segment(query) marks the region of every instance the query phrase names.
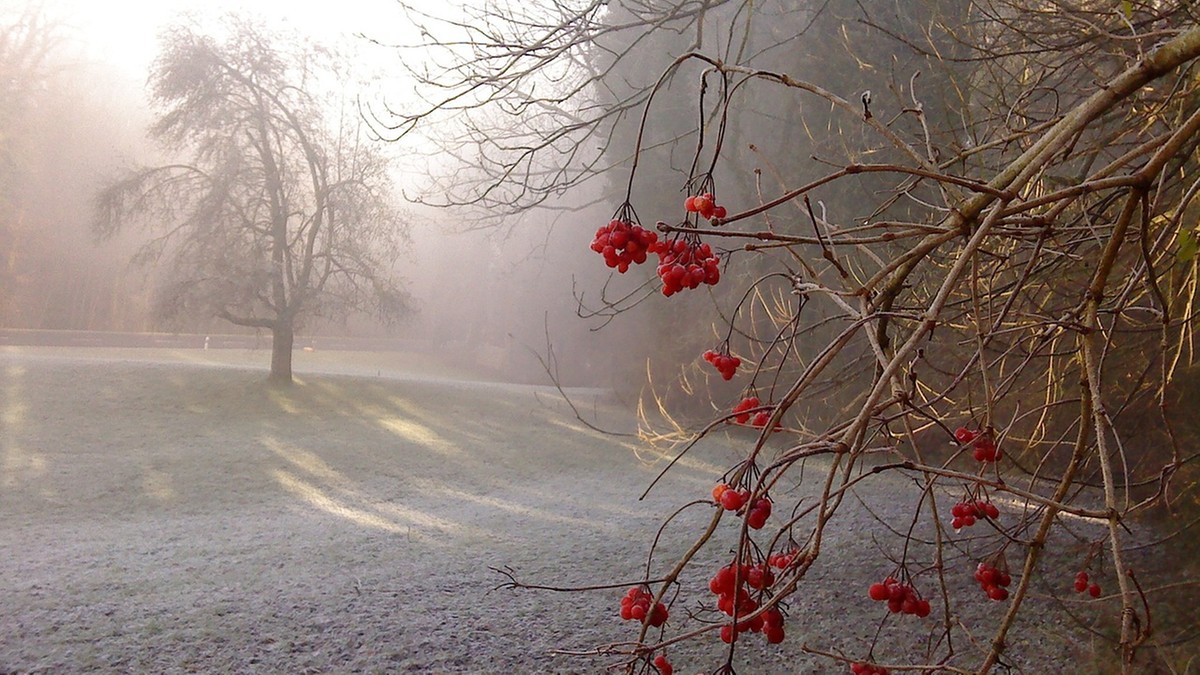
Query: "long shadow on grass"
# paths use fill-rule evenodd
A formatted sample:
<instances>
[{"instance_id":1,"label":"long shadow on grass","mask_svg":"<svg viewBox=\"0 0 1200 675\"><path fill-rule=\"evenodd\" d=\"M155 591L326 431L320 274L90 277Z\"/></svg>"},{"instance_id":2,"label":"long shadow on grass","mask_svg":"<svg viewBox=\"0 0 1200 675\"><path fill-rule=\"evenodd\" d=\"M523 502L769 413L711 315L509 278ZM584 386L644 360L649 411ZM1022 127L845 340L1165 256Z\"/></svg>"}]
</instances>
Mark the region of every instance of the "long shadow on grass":
<instances>
[{"instance_id":1,"label":"long shadow on grass","mask_svg":"<svg viewBox=\"0 0 1200 675\"><path fill-rule=\"evenodd\" d=\"M626 444L578 425L566 424L561 413L542 404L530 389L439 384L364 381L352 378L313 377L293 388L268 392L282 416L265 421L260 444L285 463L271 470L272 477L287 491L315 508L367 527L410 532L416 527L435 534L454 534L475 525L499 525L505 519L612 532L614 518L634 513L618 499L587 503L586 515L575 515L564 504L583 482L604 483L637 468L638 462ZM479 523L466 523L445 514L486 514ZM612 486L624 492L628 502L629 484ZM455 509L438 508L453 502ZM317 433L297 432L311 427ZM710 474L698 482L707 484Z\"/></svg>"},{"instance_id":2,"label":"long shadow on grass","mask_svg":"<svg viewBox=\"0 0 1200 675\"><path fill-rule=\"evenodd\" d=\"M632 444L585 428L546 392L532 387L333 376L306 376L289 389L269 389L260 371L175 364L28 361L7 364L0 398L5 431L1 444L5 489L0 501L9 513L23 513L30 524L52 517L75 520L206 513L239 515L283 504L302 513L334 517L347 526L427 538L484 537L522 525L612 533L627 519L646 516L634 499L665 460L651 461ZM703 495L721 469L700 461L674 468L671 476ZM628 412L596 403L617 423L631 418Z\"/></svg>"}]
</instances>

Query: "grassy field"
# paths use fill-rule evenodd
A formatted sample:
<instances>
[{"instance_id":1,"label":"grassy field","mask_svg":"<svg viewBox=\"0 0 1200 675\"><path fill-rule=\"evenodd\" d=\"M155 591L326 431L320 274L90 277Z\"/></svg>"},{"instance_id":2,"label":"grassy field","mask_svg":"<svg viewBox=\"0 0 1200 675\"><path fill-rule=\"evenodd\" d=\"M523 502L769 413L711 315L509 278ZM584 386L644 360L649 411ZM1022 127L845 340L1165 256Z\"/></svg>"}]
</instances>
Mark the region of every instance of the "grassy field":
<instances>
[{"instance_id":1,"label":"grassy field","mask_svg":"<svg viewBox=\"0 0 1200 675\"><path fill-rule=\"evenodd\" d=\"M151 672L481 672L485 673L602 672L615 658L562 655L632 639L637 633L615 615L621 589L569 594L495 588L505 580L491 568L512 567L524 581L555 586L626 583L644 575L649 545L668 513L706 494L725 468L739 459L737 439L720 433L694 451L643 501L637 500L666 459L628 438L600 434L580 423L550 388L486 382L475 372L417 355L337 352L297 352L298 386L282 391L266 388L264 352L3 347L0 358L0 673ZM906 523L904 482L882 477L845 510L824 543L827 552L790 605L788 640L768 650L760 638L739 643L740 673L829 673L830 663L802 653L805 642L856 654L876 635L882 615L865 597L865 587L889 571L878 517ZM1069 622L1035 606L1031 621L1010 648L1014 673L1072 672L1062 659L1077 649ZM918 659L939 618L888 626L879 659ZM690 544L712 511L701 505L670 522L651 568L654 575ZM697 609L709 571L720 565L737 528L731 523L704 554L673 612ZM598 391L572 390L574 400L597 424L629 432L633 416ZM709 672L721 663L724 644L705 638L672 649L678 672ZM964 603L955 618L984 626L999 613L983 601ZM806 486L796 485L787 496L804 500Z\"/></svg>"},{"instance_id":2,"label":"grassy field","mask_svg":"<svg viewBox=\"0 0 1200 675\"><path fill-rule=\"evenodd\" d=\"M656 458L618 438L599 434L578 423L546 388L472 381L473 373L405 354L297 353L298 386L282 393L264 386L265 354L230 351L65 350L7 347L0 356L3 484L0 497L0 671L143 671L332 672L361 671L471 672L590 671L597 665L546 655L551 648L580 648L628 637L604 594L566 597L492 590L504 579L488 568L510 565L534 581L571 585L639 576L646 544L670 500L636 503L636 496L656 471ZM708 490L719 466L691 460L671 475L671 489ZM603 401L603 392L576 391L580 402L627 428L630 417Z\"/></svg>"}]
</instances>

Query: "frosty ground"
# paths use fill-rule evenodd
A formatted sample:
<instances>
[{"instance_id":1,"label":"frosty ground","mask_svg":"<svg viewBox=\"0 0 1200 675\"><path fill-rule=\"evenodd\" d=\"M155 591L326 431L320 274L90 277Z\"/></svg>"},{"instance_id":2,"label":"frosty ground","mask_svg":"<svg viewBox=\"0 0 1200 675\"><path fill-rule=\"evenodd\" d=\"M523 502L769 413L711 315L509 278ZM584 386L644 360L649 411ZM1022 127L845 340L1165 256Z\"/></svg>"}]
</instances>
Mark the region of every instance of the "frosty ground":
<instances>
[{"instance_id":1,"label":"frosty ground","mask_svg":"<svg viewBox=\"0 0 1200 675\"><path fill-rule=\"evenodd\" d=\"M731 429L696 450L642 501L637 498L666 460L633 439L601 434L582 425L551 389L481 381L479 374L412 355L338 352L297 352L298 385L284 392L265 387L264 352L5 347L0 359L0 672L248 672L599 673L619 658L562 654L633 639L637 632L615 614L621 590L563 593L498 588L506 579L491 568L510 567L527 582L568 587L630 581L643 576L649 544L667 513L707 492L745 445ZM860 655L878 629L882 610L865 598L865 586L890 571L875 535L883 532L866 508L850 506L824 546L827 552L790 606L786 642L768 649L757 634L739 643L740 673L844 672L801 651L803 644ZM1067 618L1040 610L1010 647L1009 662L1020 672L1071 672L1066 659L1083 648ZM689 545L711 512L704 507L689 509L666 529L654 573ZM630 431L634 416L599 391L570 391L587 418L609 428ZM901 661L924 654L937 612L924 626L916 619L875 652L882 661ZM678 672L710 672L721 664L722 644L704 639L670 650ZM864 502L879 516L906 518L888 489L911 489L901 481L881 476ZM999 609L983 600L963 607L971 623L987 622ZM727 545L704 555L694 579L715 568ZM702 591L677 601L679 614L703 598Z\"/></svg>"}]
</instances>

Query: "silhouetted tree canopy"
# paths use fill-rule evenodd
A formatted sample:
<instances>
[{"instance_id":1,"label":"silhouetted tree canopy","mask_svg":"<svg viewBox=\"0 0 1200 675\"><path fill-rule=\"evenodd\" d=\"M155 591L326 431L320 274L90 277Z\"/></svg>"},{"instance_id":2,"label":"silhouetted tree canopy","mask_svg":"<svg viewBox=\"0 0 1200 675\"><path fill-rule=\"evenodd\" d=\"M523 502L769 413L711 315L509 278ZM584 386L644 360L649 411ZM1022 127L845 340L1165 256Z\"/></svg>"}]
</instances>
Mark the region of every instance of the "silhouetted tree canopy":
<instances>
[{"instance_id":1,"label":"silhouetted tree canopy","mask_svg":"<svg viewBox=\"0 0 1200 675\"><path fill-rule=\"evenodd\" d=\"M406 227L393 205L388 161L349 116L337 114L345 102L322 94L341 65L336 54L297 36L284 37L235 18L228 18L221 38L188 24L167 30L149 82L159 111L153 132L176 162L133 170L109 185L97 198L96 232L108 236L136 219L154 234L138 256L141 262L165 262L166 275L157 303L164 315L212 315L238 325L269 330L273 333L272 381L290 382L292 342L297 323L307 316L341 318L352 312L366 312L388 322L401 316L406 299L391 270Z\"/></svg>"}]
</instances>

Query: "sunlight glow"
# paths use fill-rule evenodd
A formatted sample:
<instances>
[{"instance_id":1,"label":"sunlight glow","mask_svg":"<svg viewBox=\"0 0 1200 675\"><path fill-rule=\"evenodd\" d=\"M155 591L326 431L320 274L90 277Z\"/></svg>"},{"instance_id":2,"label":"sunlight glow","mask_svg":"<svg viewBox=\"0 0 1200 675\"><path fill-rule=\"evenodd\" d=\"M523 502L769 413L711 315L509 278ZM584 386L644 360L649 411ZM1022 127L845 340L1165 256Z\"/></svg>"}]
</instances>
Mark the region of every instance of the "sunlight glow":
<instances>
[{"instance_id":1,"label":"sunlight glow","mask_svg":"<svg viewBox=\"0 0 1200 675\"><path fill-rule=\"evenodd\" d=\"M317 508L330 514L345 518L362 525L391 532L402 532L404 528L379 516L354 508L347 506L328 496L316 486L304 481L285 471L278 470L271 472L282 487Z\"/></svg>"},{"instance_id":2,"label":"sunlight glow","mask_svg":"<svg viewBox=\"0 0 1200 675\"><path fill-rule=\"evenodd\" d=\"M267 449L307 476L303 477L292 471L277 469L270 472L274 479L288 492L321 511L343 518L362 526L394 533L425 537L436 540L448 534L461 535L466 533L466 528L457 522L432 515L398 503L381 501L361 491L356 484L331 466L315 453L298 447L286 445L268 436L259 440ZM430 529L439 531L431 534Z\"/></svg>"},{"instance_id":3,"label":"sunlight glow","mask_svg":"<svg viewBox=\"0 0 1200 675\"><path fill-rule=\"evenodd\" d=\"M260 439L261 443L274 454L288 462L298 469L314 477L339 486L344 489L349 489L348 483L342 474L332 468L319 456L313 452L292 446L287 446L271 436L266 436Z\"/></svg>"},{"instance_id":4,"label":"sunlight glow","mask_svg":"<svg viewBox=\"0 0 1200 675\"><path fill-rule=\"evenodd\" d=\"M287 414L294 415L299 413L299 409L294 402L285 394L277 390L270 390L269 395L271 401Z\"/></svg>"},{"instance_id":5,"label":"sunlight glow","mask_svg":"<svg viewBox=\"0 0 1200 675\"><path fill-rule=\"evenodd\" d=\"M208 20L231 13L278 22L325 41L347 38L355 33L374 28L383 32L383 37L391 37L395 31L388 27L401 25L395 5L389 0L346 0L336 3L286 3L275 0L123 0L117 2L96 2L92 0L58 0L47 5L87 45L90 58L110 63L142 80L158 51L158 36L164 28L189 16Z\"/></svg>"},{"instance_id":6,"label":"sunlight glow","mask_svg":"<svg viewBox=\"0 0 1200 675\"><path fill-rule=\"evenodd\" d=\"M20 385L26 370L18 366L10 366L4 371L7 384L5 391L5 405L0 415L0 419L6 428L10 429L22 424L28 407L22 400Z\"/></svg>"},{"instance_id":7,"label":"sunlight glow","mask_svg":"<svg viewBox=\"0 0 1200 675\"><path fill-rule=\"evenodd\" d=\"M436 529L441 531L434 539L444 538L445 534L459 534L461 529L457 523L443 519L394 503L377 505L376 510L385 510L391 518L343 502L332 497L315 484L307 482L286 471L276 470L271 474L283 488L319 510L348 520L362 526L394 533L422 536L430 536L418 530L413 532L413 525Z\"/></svg>"},{"instance_id":8,"label":"sunlight glow","mask_svg":"<svg viewBox=\"0 0 1200 675\"><path fill-rule=\"evenodd\" d=\"M560 515L547 510L534 508L522 505L515 502L463 491L445 486L442 490L449 499L462 502L472 502L525 517L585 527L606 532L618 532L623 530L614 524L591 519L579 518Z\"/></svg>"},{"instance_id":9,"label":"sunlight glow","mask_svg":"<svg viewBox=\"0 0 1200 675\"><path fill-rule=\"evenodd\" d=\"M415 421L395 416L378 416L376 421L383 428L406 440L419 444L444 456L463 456L463 451L455 445L443 438L431 429Z\"/></svg>"},{"instance_id":10,"label":"sunlight glow","mask_svg":"<svg viewBox=\"0 0 1200 675\"><path fill-rule=\"evenodd\" d=\"M5 386L3 392L3 406L0 411L3 433L0 437L0 448L3 452L3 487L13 488L20 484L21 474L39 475L45 472L46 462L41 456L25 450L14 440L15 432L23 425L28 408L28 404L24 402L22 384L26 370L19 366L10 366L5 369Z\"/></svg>"}]
</instances>

